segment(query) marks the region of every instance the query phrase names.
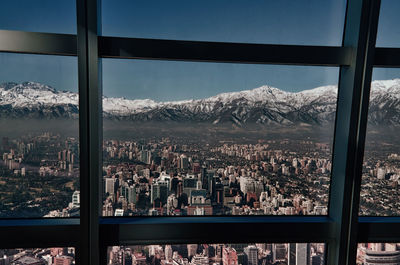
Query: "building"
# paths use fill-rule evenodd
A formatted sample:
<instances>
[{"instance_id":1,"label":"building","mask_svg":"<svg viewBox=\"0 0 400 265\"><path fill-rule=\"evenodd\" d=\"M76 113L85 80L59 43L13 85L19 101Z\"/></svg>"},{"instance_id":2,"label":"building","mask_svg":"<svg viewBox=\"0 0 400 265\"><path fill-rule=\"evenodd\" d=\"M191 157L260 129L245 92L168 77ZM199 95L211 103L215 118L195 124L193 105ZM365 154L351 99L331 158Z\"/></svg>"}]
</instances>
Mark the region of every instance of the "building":
<instances>
[{"instance_id":1,"label":"building","mask_svg":"<svg viewBox=\"0 0 400 265\"><path fill-rule=\"evenodd\" d=\"M296 265L308 265L310 261L310 245L307 243L299 243L297 244L296 245Z\"/></svg>"},{"instance_id":2,"label":"building","mask_svg":"<svg viewBox=\"0 0 400 265\"><path fill-rule=\"evenodd\" d=\"M168 193L168 182L166 181L159 180L151 185L151 203L154 204L156 199L159 199L163 205L167 203ZM155 207L159 207L162 205L155 205Z\"/></svg>"},{"instance_id":3,"label":"building","mask_svg":"<svg viewBox=\"0 0 400 265\"><path fill-rule=\"evenodd\" d=\"M278 244L273 244L273 262L276 263L284 261L287 259L287 249L286 244L282 244L276 243Z\"/></svg>"},{"instance_id":4,"label":"building","mask_svg":"<svg viewBox=\"0 0 400 265\"><path fill-rule=\"evenodd\" d=\"M73 261L73 258L69 256L57 256L59 257L54 257L54 261L53 264L56 265L71 265Z\"/></svg>"},{"instance_id":5,"label":"building","mask_svg":"<svg viewBox=\"0 0 400 265\"><path fill-rule=\"evenodd\" d=\"M192 259L191 264L196 265L209 265L209 258L206 256L200 254L196 254Z\"/></svg>"},{"instance_id":6,"label":"building","mask_svg":"<svg viewBox=\"0 0 400 265\"><path fill-rule=\"evenodd\" d=\"M80 191L74 191L73 195L72 196L72 206L78 208L80 207Z\"/></svg>"},{"instance_id":7,"label":"building","mask_svg":"<svg viewBox=\"0 0 400 265\"><path fill-rule=\"evenodd\" d=\"M365 261L365 265L378 265L385 264L396 265L400 265L400 251L378 251L366 250Z\"/></svg>"},{"instance_id":8,"label":"building","mask_svg":"<svg viewBox=\"0 0 400 265\"><path fill-rule=\"evenodd\" d=\"M225 265L238 265L238 258L237 253L235 249L230 247L223 247L222 258L222 264Z\"/></svg>"},{"instance_id":9,"label":"building","mask_svg":"<svg viewBox=\"0 0 400 265\"><path fill-rule=\"evenodd\" d=\"M113 178L105 178L105 191L106 195L107 193L112 196L113 194L114 196L115 190L115 179Z\"/></svg>"},{"instance_id":10,"label":"building","mask_svg":"<svg viewBox=\"0 0 400 265\"><path fill-rule=\"evenodd\" d=\"M25 256L21 257L16 260L11 262L10 265L47 265L47 262L44 260L36 258L29 256Z\"/></svg>"},{"instance_id":11,"label":"building","mask_svg":"<svg viewBox=\"0 0 400 265\"><path fill-rule=\"evenodd\" d=\"M244 251L247 262L248 265L258 265L258 250L256 246L255 245L251 245L246 247L245 246Z\"/></svg>"}]
</instances>

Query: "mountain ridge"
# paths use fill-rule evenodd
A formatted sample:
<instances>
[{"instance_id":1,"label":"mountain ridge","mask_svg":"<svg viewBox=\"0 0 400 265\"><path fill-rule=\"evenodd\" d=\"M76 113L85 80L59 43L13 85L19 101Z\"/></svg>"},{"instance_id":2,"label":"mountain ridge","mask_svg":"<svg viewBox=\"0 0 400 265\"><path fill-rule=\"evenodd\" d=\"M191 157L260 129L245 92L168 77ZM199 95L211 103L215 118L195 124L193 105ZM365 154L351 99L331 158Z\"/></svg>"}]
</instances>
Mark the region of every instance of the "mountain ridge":
<instances>
[{"instance_id":1,"label":"mountain ridge","mask_svg":"<svg viewBox=\"0 0 400 265\"><path fill-rule=\"evenodd\" d=\"M335 116L337 96L337 85L323 86L297 92L287 92L271 86L265 85L253 89L234 92L227 92L203 99L191 99L187 100L159 102L149 99L131 99L107 97L103 97L103 116L109 119L139 121L146 121L207 122L211 124L229 123L238 126L254 123L267 125L272 124L279 124L283 125L298 124L322 125L334 122ZM78 93L67 91L59 91L49 86L34 82L27 82L19 83L10 82L0 84L0 117L19 118L25 117L50 119L55 118L79 118ZM390 80L380 80L372 82L371 91L369 122L376 125L383 124L400 125L400 78Z\"/></svg>"}]
</instances>

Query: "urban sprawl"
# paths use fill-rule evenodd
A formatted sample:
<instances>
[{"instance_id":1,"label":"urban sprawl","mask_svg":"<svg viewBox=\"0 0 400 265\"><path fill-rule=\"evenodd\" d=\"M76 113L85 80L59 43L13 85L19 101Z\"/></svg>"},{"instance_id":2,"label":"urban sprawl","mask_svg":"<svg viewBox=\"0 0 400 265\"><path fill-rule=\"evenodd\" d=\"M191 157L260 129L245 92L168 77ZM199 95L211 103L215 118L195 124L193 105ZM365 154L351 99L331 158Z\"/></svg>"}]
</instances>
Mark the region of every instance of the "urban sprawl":
<instances>
[{"instance_id":1,"label":"urban sprawl","mask_svg":"<svg viewBox=\"0 0 400 265\"><path fill-rule=\"evenodd\" d=\"M127 140L107 139L103 140L103 158L101 186L103 197L102 212L103 216L131 216L238 215L326 215L329 196L329 186L332 166L331 157L331 143L309 139L305 140L281 139L270 140L229 139L210 141L206 139L175 136L157 138L149 136L148 139ZM46 133L26 135L18 138L2 137L2 151L0 185L0 217L20 217L24 216L37 217L66 217L78 215L80 202L79 179L79 157L78 138L45 132ZM400 180L400 154L382 151L378 149L372 153L367 150L363 168L363 180L360 213L367 215L393 215L400 214L400 200L392 200L393 194L400 196L397 190Z\"/></svg>"}]
</instances>

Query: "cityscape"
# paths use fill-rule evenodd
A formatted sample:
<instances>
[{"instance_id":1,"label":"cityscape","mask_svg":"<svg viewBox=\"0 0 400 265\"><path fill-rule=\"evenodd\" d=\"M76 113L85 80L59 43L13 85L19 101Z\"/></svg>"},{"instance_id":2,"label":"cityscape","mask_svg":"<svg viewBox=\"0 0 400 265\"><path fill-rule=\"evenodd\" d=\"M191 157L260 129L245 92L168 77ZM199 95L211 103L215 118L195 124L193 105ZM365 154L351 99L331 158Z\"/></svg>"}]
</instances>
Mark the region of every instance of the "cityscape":
<instances>
[{"instance_id":1,"label":"cityscape","mask_svg":"<svg viewBox=\"0 0 400 265\"><path fill-rule=\"evenodd\" d=\"M322 265L325 261L325 244L321 243L277 243L273 244L261 243L256 244L196 244L174 245L145 245L123 246L108 247L107 264L112 265L145 265L149 264L156 265L210 265L214 264L227 265L306 265Z\"/></svg>"},{"instance_id":2,"label":"cityscape","mask_svg":"<svg viewBox=\"0 0 400 265\"><path fill-rule=\"evenodd\" d=\"M1 174L0 181L0 218L21 217L70 217L79 215L80 196L79 187L79 165L78 138L74 137L66 137L59 134L48 132L44 132L39 134L29 134L16 138L3 137L1 146L2 154L2 158L0 162L0 170Z\"/></svg>"},{"instance_id":3,"label":"cityscape","mask_svg":"<svg viewBox=\"0 0 400 265\"><path fill-rule=\"evenodd\" d=\"M71 247L64 248L56 247L51 248L43 248L21 249L0 249L0 265L75 265L75 249Z\"/></svg>"},{"instance_id":4,"label":"cityscape","mask_svg":"<svg viewBox=\"0 0 400 265\"><path fill-rule=\"evenodd\" d=\"M103 181L104 195L103 216L125 216L148 215L156 216L171 215L176 216L193 215L326 215L327 211L331 165L331 143L310 139L306 140L296 139L259 138L258 133L244 135L238 131L229 136L220 131L207 136L192 131L189 136L177 133L176 128L166 130L170 136L159 137L153 135L146 139L128 140L106 139L103 143ZM208 130L203 125L203 131Z\"/></svg>"}]
</instances>

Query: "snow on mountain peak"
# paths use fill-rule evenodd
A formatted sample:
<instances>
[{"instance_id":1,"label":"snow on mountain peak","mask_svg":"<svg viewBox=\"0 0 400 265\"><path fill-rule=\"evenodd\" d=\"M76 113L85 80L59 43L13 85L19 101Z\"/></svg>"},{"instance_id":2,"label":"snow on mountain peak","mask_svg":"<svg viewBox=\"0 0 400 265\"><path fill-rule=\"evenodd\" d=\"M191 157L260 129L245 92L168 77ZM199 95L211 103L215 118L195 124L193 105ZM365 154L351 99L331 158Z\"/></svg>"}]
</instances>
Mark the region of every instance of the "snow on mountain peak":
<instances>
[{"instance_id":1,"label":"snow on mountain peak","mask_svg":"<svg viewBox=\"0 0 400 265\"><path fill-rule=\"evenodd\" d=\"M19 84L10 82L8 83L4 83L0 85L0 105L10 105L14 107L26 107L40 105L63 105L67 104L78 105L78 94L73 92L65 91L64 92L58 91L52 87L35 82L24 82Z\"/></svg>"},{"instance_id":2,"label":"snow on mountain peak","mask_svg":"<svg viewBox=\"0 0 400 265\"><path fill-rule=\"evenodd\" d=\"M214 96L202 99L191 99L187 100L158 102L151 99L129 99L123 98L103 97L103 112L111 117L124 117L133 118L137 116L152 118L156 116L169 118L181 115L196 118L200 117L207 118L213 117L219 113L229 113L235 117L245 120L263 113L260 119L265 122L276 114L275 121L288 119L285 115L299 111L306 113L316 112L321 121L325 116L333 117L336 108L337 94L337 85L323 86L297 92L287 92L271 86L265 85L256 88L242 91L221 93ZM0 84L0 108L6 109L27 109L33 112L45 108L60 108L67 112L72 108L77 114L78 102L78 93L67 91L58 91L49 86L34 82L24 82L19 84L11 82ZM389 100L400 100L400 79L373 81L371 85L371 102L379 101L381 105Z\"/></svg>"}]
</instances>

